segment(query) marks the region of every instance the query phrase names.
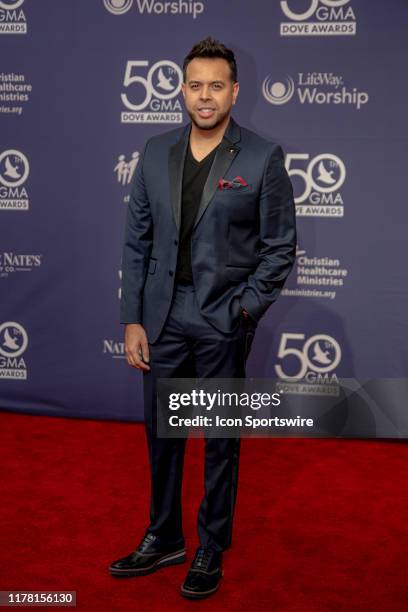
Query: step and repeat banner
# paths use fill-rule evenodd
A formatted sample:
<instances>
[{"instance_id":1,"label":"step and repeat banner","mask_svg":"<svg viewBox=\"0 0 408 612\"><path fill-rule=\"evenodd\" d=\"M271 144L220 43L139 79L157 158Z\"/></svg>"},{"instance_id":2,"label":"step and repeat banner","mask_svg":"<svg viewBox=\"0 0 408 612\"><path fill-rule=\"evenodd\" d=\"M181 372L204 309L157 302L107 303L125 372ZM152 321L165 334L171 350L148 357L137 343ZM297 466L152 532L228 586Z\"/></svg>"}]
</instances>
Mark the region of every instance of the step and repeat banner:
<instances>
[{"instance_id":1,"label":"step and repeat banner","mask_svg":"<svg viewBox=\"0 0 408 612\"><path fill-rule=\"evenodd\" d=\"M0 409L63 416L133 420L142 419L142 374L127 365L123 351L123 328L119 323L122 242L131 181L146 139L188 122L181 97L182 60L194 43L210 34L235 50L241 90L233 115L240 124L282 145L296 196L298 243L296 264L280 298L261 320L248 365L248 376L281 379L288 393L312 397L335 393L340 379L404 379L408 369L408 291L405 235L408 229L407 190L407 145L408 141L406 64L408 9L407 0L200 0L0 0ZM400 393L388 402L388 391L383 393L383 418L394 423L395 435L408 435L395 419L406 403Z\"/></svg>"}]
</instances>

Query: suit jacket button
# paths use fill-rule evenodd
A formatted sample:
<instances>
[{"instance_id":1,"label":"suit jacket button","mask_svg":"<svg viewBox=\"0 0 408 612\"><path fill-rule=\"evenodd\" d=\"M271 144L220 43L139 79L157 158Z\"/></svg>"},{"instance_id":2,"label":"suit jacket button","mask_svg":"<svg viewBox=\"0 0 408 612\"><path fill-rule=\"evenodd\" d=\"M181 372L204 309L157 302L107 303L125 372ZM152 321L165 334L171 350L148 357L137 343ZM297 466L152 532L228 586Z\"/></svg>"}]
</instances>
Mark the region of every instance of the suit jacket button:
<instances>
[{"instance_id":1,"label":"suit jacket button","mask_svg":"<svg viewBox=\"0 0 408 612\"><path fill-rule=\"evenodd\" d=\"M170 270L169 272L169 276L171 276L172 277L174 273L174 272Z\"/></svg>"},{"instance_id":2,"label":"suit jacket button","mask_svg":"<svg viewBox=\"0 0 408 612\"><path fill-rule=\"evenodd\" d=\"M174 240L174 245L177 246L178 244L178 240Z\"/></svg>"}]
</instances>

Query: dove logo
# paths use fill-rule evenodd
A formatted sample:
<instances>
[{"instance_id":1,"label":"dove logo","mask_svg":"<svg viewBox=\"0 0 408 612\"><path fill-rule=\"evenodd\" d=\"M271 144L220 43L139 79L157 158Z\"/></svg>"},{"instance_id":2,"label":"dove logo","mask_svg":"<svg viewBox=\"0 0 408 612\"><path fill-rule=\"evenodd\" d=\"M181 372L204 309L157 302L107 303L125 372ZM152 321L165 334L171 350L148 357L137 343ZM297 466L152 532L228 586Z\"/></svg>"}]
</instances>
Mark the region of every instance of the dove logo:
<instances>
[{"instance_id":1,"label":"dove logo","mask_svg":"<svg viewBox=\"0 0 408 612\"><path fill-rule=\"evenodd\" d=\"M28 195L24 186L29 174L29 163L27 157L19 151L12 149L0 153L0 210L28 210L29 206Z\"/></svg>"},{"instance_id":2,"label":"dove logo","mask_svg":"<svg viewBox=\"0 0 408 612\"><path fill-rule=\"evenodd\" d=\"M298 216L339 217L344 217L344 205L341 190L346 178L346 167L341 158L331 153L323 153L310 159L310 155L305 153L291 153L286 156L285 166L294 186L296 210Z\"/></svg>"},{"instance_id":3,"label":"dove logo","mask_svg":"<svg viewBox=\"0 0 408 612\"><path fill-rule=\"evenodd\" d=\"M24 12L21 8L24 0L0 0L0 34L27 34L27 24Z\"/></svg>"},{"instance_id":4,"label":"dove logo","mask_svg":"<svg viewBox=\"0 0 408 612\"><path fill-rule=\"evenodd\" d=\"M121 112L121 123L182 123L182 109L179 97L183 78L181 69L175 62L168 60L161 60L152 65L145 76L142 75L150 64L147 60L127 61L123 85L127 91L121 94L121 100L127 110ZM141 90L143 95L140 99Z\"/></svg>"},{"instance_id":5,"label":"dove logo","mask_svg":"<svg viewBox=\"0 0 408 612\"><path fill-rule=\"evenodd\" d=\"M27 370L25 362L22 356L28 345L28 336L26 331L23 326L15 322L9 321L0 325L0 379L21 379L25 380L27 377Z\"/></svg>"},{"instance_id":6,"label":"dove logo","mask_svg":"<svg viewBox=\"0 0 408 612\"><path fill-rule=\"evenodd\" d=\"M319 334L308 339L304 346L304 350L306 353L311 370L315 372L324 373L334 370L338 365L341 359L341 350L338 342L331 337L323 334Z\"/></svg>"},{"instance_id":7,"label":"dove logo","mask_svg":"<svg viewBox=\"0 0 408 612\"><path fill-rule=\"evenodd\" d=\"M285 381L302 381L306 383L308 395L315 390L317 395L327 391L327 386L335 386L334 394L338 393L338 379L334 371L341 362L342 352L339 343L332 337L326 334L317 334L310 337L306 340L305 334L284 332L281 337L277 356L282 362L275 365L275 371L278 377ZM304 385L292 387L292 392L305 393ZM309 384L316 385L311 391Z\"/></svg>"},{"instance_id":8,"label":"dove logo","mask_svg":"<svg viewBox=\"0 0 408 612\"><path fill-rule=\"evenodd\" d=\"M319 173L317 177L317 181L323 184L333 186L335 183L336 185L336 181L333 177L333 170L328 170L325 166L323 161L320 161L318 168Z\"/></svg>"},{"instance_id":9,"label":"dove logo","mask_svg":"<svg viewBox=\"0 0 408 612\"><path fill-rule=\"evenodd\" d=\"M131 8L133 4L133 0L103 0L104 5L107 10L111 13L115 15L120 15L126 13Z\"/></svg>"},{"instance_id":10,"label":"dove logo","mask_svg":"<svg viewBox=\"0 0 408 612\"><path fill-rule=\"evenodd\" d=\"M20 187L26 180L29 173L29 165L27 157L17 150L7 150L0 154L0 183L7 187Z\"/></svg>"},{"instance_id":11,"label":"dove logo","mask_svg":"<svg viewBox=\"0 0 408 612\"><path fill-rule=\"evenodd\" d=\"M280 36L352 36L356 34L356 18L352 7L349 0L309 0L309 5L305 10L304 3L302 6L303 12L297 12L294 10L296 2L292 0L281 0L280 4L282 12L289 21L280 23Z\"/></svg>"}]
</instances>

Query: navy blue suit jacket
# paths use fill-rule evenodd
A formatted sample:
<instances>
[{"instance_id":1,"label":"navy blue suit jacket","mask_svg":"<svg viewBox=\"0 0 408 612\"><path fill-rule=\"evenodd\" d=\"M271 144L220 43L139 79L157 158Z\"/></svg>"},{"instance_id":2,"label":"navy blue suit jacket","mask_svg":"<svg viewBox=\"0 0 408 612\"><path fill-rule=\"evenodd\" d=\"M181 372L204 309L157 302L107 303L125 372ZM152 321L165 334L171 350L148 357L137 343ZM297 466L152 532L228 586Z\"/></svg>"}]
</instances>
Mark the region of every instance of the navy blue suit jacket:
<instances>
[{"instance_id":1,"label":"navy blue suit jacket","mask_svg":"<svg viewBox=\"0 0 408 612\"><path fill-rule=\"evenodd\" d=\"M240 126L231 118L206 182L192 234L192 272L201 313L212 326L225 333L233 331L244 307L256 322L277 298L294 263L296 246L295 208L291 183L286 171L281 147ZM191 124L148 139L135 172L127 215L122 261L121 323L143 323L150 343L157 340L167 317L172 299L177 259L181 212L182 177ZM219 178L229 181L241 176L248 185L230 189L219 189Z\"/></svg>"}]
</instances>

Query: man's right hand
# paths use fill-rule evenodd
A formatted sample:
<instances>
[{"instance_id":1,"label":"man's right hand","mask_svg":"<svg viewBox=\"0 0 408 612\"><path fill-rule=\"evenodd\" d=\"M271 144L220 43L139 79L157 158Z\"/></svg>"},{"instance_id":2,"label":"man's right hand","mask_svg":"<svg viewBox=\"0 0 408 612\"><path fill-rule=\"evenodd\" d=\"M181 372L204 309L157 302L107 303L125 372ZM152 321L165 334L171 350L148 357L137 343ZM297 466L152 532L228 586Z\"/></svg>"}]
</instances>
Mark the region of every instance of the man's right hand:
<instances>
[{"instance_id":1,"label":"man's right hand","mask_svg":"<svg viewBox=\"0 0 408 612\"><path fill-rule=\"evenodd\" d=\"M125 354L129 365L144 371L149 371L150 367L147 363L149 360L149 352L147 336L142 324L126 324L125 329Z\"/></svg>"}]
</instances>

